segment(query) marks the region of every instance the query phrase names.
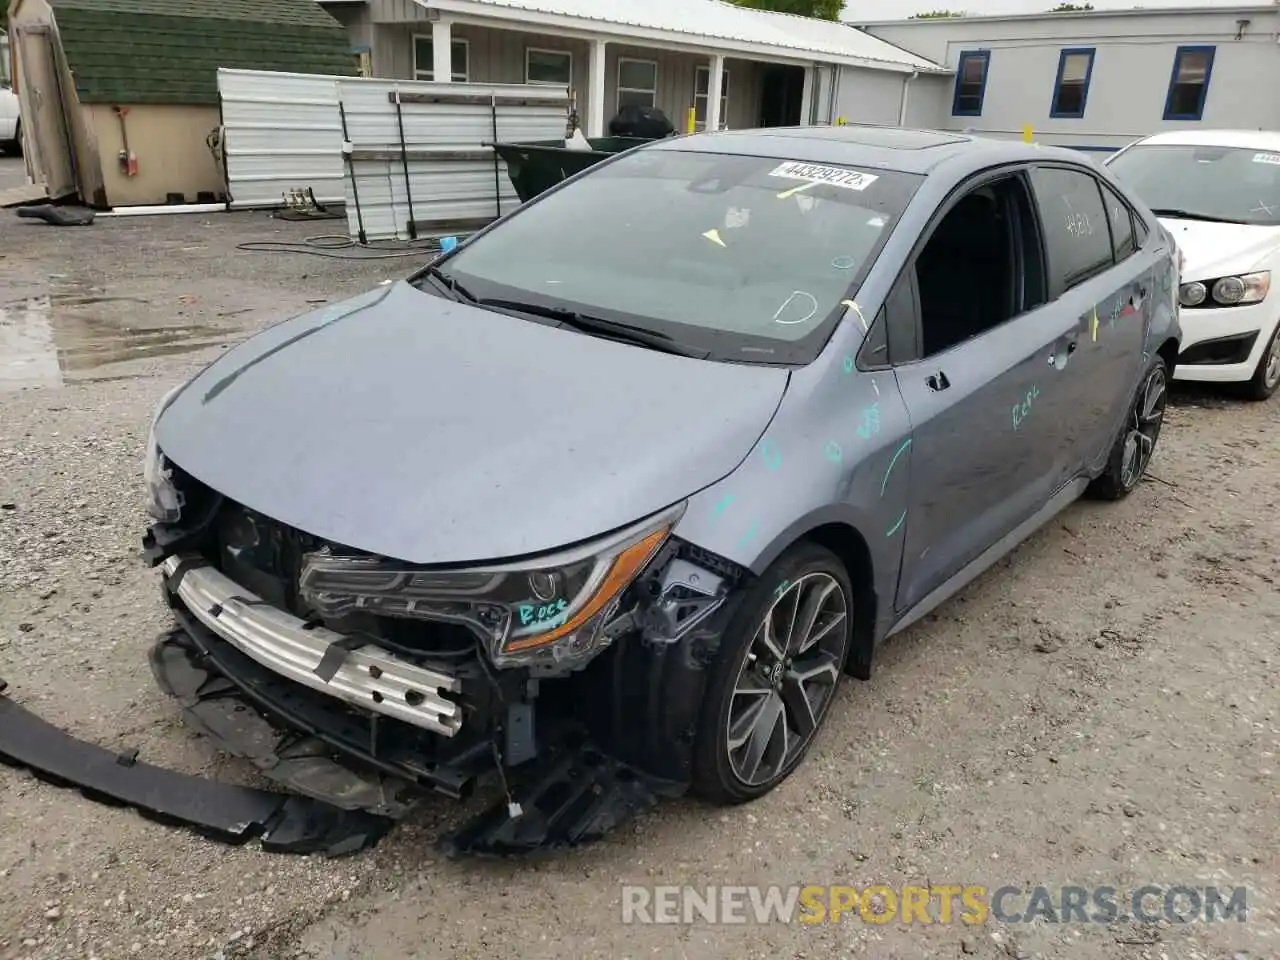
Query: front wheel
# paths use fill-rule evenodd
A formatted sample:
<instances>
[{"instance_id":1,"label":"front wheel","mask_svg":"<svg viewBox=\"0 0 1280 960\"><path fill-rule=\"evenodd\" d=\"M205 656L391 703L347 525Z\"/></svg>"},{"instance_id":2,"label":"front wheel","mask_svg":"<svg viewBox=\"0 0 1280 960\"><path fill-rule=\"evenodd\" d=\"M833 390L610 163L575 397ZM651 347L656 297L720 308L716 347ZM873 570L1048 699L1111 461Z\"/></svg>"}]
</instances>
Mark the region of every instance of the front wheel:
<instances>
[{"instance_id":1,"label":"front wheel","mask_svg":"<svg viewBox=\"0 0 1280 960\"><path fill-rule=\"evenodd\" d=\"M786 779L803 760L835 697L852 638L854 593L845 567L831 551L806 541L790 548L753 584L727 628L713 667L696 737L693 776L694 791L703 797L722 804L740 803L764 795Z\"/></svg>"},{"instance_id":2,"label":"front wheel","mask_svg":"<svg viewBox=\"0 0 1280 960\"><path fill-rule=\"evenodd\" d=\"M1280 323L1278 323L1252 377L1243 387L1243 396L1247 399L1255 401L1263 401L1271 397L1280 385Z\"/></svg>"},{"instance_id":3,"label":"front wheel","mask_svg":"<svg viewBox=\"0 0 1280 960\"><path fill-rule=\"evenodd\" d=\"M1162 426L1168 391L1168 368L1163 358L1157 355L1149 366L1133 401L1125 422L1108 458L1105 470L1089 487L1089 494L1099 499L1119 500L1125 497L1137 486L1149 466Z\"/></svg>"}]
</instances>

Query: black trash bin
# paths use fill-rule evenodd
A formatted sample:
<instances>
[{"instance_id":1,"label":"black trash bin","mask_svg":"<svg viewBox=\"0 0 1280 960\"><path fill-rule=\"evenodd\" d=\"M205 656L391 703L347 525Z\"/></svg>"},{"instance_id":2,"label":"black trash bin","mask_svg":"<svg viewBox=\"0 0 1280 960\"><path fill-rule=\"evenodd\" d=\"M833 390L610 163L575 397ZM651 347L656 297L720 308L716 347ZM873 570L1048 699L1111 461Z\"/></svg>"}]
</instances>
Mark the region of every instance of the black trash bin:
<instances>
[{"instance_id":1,"label":"black trash bin","mask_svg":"<svg viewBox=\"0 0 1280 960\"><path fill-rule=\"evenodd\" d=\"M526 202L570 176L604 159L645 143L651 142L651 138L629 137L589 138L590 151L566 148L563 140L532 141L494 144L494 149L506 164L509 177L521 202Z\"/></svg>"}]
</instances>

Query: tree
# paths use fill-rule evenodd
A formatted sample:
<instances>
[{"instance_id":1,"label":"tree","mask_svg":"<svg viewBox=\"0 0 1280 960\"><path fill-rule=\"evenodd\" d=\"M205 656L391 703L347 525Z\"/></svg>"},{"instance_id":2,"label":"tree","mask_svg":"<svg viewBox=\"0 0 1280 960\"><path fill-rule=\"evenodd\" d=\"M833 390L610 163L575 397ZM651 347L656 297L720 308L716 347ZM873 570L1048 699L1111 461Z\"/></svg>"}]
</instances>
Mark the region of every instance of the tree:
<instances>
[{"instance_id":1,"label":"tree","mask_svg":"<svg viewBox=\"0 0 1280 960\"><path fill-rule=\"evenodd\" d=\"M844 0L730 0L738 5L754 9L766 10L836 21L844 7Z\"/></svg>"},{"instance_id":2,"label":"tree","mask_svg":"<svg viewBox=\"0 0 1280 960\"><path fill-rule=\"evenodd\" d=\"M962 17L966 15L963 11L937 10L918 14L909 17L908 19L941 19Z\"/></svg>"},{"instance_id":3,"label":"tree","mask_svg":"<svg viewBox=\"0 0 1280 960\"><path fill-rule=\"evenodd\" d=\"M1049 12L1086 12L1094 10L1093 4L1086 2L1081 4L1077 4L1069 2L1063 2L1052 8Z\"/></svg>"}]
</instances>

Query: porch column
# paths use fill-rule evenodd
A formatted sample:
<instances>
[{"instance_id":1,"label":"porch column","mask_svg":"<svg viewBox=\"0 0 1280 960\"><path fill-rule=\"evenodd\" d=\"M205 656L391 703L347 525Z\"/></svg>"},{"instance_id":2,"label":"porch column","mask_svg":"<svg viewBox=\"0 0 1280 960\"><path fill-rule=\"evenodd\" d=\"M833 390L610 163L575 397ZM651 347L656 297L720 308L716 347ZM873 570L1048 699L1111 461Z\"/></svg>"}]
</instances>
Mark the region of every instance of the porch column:
<instances>
[{"instance_id":1,"label":"porch column","mask_svg":"<svg viewBox=\"0 0 1280 960\"><path fill-rule=\"evenodd\" d=\"M432 35L433 71L432 78L434 82L451 82L452 76L451 31L451 21L444 19L432 22Z\"/></svg>"},{"instance_id":2,"label":"porch column","mask_svg":"<svg viewBox=\"0 0 1280 960\"><path fill-rule=\"evenodd\" d=\"M588 99L585 115L586 136L593 138L604 136L605 124L606 40L601 39L590 40L589 55L589 70L587 87Z\"/></svg>"},{"instance_id":3,"label":"porch column","mask_svg":"<svg viewBox=\"0 0 1280 960\"><path fill-rule=\"evenodd\" d=\"M708 96L706 110L705 130L713 132L719 130L721 121L720 113L724 66L724 55L716 54L710 58L710 72L708 82Z\"/></svg>"}]
</instances>

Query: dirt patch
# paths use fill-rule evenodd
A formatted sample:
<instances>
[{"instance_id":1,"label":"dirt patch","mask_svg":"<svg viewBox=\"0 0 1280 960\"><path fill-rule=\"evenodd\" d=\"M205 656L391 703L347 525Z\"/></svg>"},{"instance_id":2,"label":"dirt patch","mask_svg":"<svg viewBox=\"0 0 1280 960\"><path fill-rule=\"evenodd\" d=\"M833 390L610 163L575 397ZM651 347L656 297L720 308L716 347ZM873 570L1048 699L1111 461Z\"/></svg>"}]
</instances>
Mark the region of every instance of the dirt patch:
<instances>
[{"instance_id":1,"label":"dirt patch","mask_svg":"<svg viewBox=\"0 0 1280 960\"><path fill-rule=\"evenodd\" d=\"M1122 505L1079 504L941 610L884 647L870 683L848 682L815 753L786 786L758 803L725 811L687 802L669 803L590 850L526 864L442 863L430 841L460 810L433 803L368 854L344 861L289 857L217 845L0 768L0 958L283 958L780 957L1025 957L1143 960L1275 956L1278 942L1277 745L1280 741L1278 498L1280 401L1247 406L1206 391L1177 395L1148 481ZM357 263L235 250L243 240L296 239L329 226L281 224L260 214L116 220L73 231L28 224L0 212L0 288L6 301L47 298L55 340L64 315L96 332L128 329L128 343L195 344L177 353L131 348L110 356L54 348L59 380L0 391L0 670L21 702L81 737L184 770L251 783L251 773L182 729L175 706L154 689L144 656L166 619L155 578L136 558L142 526L141 449L154 403L230 343L316 303L348 296L411 270L413 260ZM1248 921L1211 924L945 924L623 925L621 886L625 885L936 884L1116 886L1248 886Z\"/></svg>"}]
</instances>

